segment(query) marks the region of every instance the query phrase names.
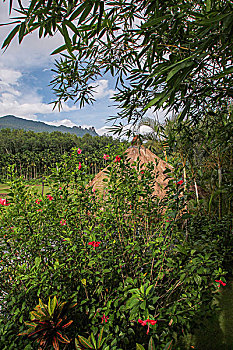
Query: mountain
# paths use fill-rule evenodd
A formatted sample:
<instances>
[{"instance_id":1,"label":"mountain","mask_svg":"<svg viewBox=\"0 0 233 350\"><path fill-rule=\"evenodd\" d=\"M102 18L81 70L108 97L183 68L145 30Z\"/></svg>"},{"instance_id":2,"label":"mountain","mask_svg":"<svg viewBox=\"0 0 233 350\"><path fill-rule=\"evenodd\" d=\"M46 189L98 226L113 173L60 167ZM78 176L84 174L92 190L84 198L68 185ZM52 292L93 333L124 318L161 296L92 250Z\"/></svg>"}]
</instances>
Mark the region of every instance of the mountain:
<instances>
[{"instance_id":1,"label":"mountain","mask_svg":"<svg viewBox=\"0 0 233 350\"><path fill-rule=\"evenodd\" d=\"M49 133L57 131L59 132L75 134L80 137L87 133L93 136L98 136L98 135L94 127L86 128L81 128L81 126L77 127L77 126L72 127L60 126L55 126L49 125L43 122L37 121L28 120L10 115L5 115L7 116L0 117L0 129L6 128L13 129L23 129L27 131L42 132L49 132Z\"/></svg>"}]
</instances>

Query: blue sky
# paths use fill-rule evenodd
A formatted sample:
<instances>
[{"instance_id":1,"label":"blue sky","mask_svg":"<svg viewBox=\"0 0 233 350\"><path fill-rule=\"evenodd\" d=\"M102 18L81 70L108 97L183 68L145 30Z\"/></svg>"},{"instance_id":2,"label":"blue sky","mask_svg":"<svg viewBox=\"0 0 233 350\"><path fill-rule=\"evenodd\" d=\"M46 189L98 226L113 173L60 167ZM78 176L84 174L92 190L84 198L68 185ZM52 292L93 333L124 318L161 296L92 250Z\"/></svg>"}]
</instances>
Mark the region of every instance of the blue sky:
<instances>
[{"instance_id":1,"label":"blue sky","mask_svg":"<svg viewBox=\"0 0 233 350\"><path fill-rule=\"evenodd\" d=\"M61 125L72 126L76 125L86 127L94 126L100 135L106 132L111 125L110 123L106 124L108 117L117 114L117 109L113 106L114 102L110 99L113 94L115 86L113 78L107 75L97 82L96 92L95 96L96 100L93 105L88 105L81 109L76 105L71 102L64 104L61 113L57 110L53 111L53 105L51 103L55 98L49 85L53 75L51 69L54 67L53 62L59 56L51 56L50 53L63 44L62 37L57 34L53 37L49 38L38 39L38 33L35 32L24 38L23 42L19 46L17 38L14 39L9 47L5 52L1 51L0 62L0 117L9 114L28 119L42 121L54 125ZM6 23L10 21L9 16L9 2L0 2L0 23ZM0 45L1 45L13 26L0 26ZM145 132L149 131L147 127L142 127L139 132ZM147 116L154 117L152 111L148 111ZM159 113L159 119L163 120L164 113Z\"/></svg>"},{"instance_id":2,"label":"blue sky","mask_svg":"<svg viewBox=\"0 0 233 350\"><path fill-rule=\"evenodd\" d=\"M1 51L0 62L0 117L9 114L28 119L44 121L51 124L71 126L75 125L88 126L94 126L100 134L106 132L106 121L109 116L116 115L117 112L110 98L114 92L114 82L112 78L108 76L98 81L98 85L96 88L96 102L92 105L88 105L81 109L78 104L75 105L71 102L65 103L63 111L53 111L53 106L51 103L55 98L49 85L53 75L51 71L55 57L49 55L52 51L63 43L62 38L58 35L52 38L38 39L37 32L27 36L19 46L16 37L5 52ZM9 21L8 6L9 2L0 2L0 23L5 23ZM1 46L9 31L14 27L8 26L0 27L0 42Z\"/></svg>"}]
</instances>

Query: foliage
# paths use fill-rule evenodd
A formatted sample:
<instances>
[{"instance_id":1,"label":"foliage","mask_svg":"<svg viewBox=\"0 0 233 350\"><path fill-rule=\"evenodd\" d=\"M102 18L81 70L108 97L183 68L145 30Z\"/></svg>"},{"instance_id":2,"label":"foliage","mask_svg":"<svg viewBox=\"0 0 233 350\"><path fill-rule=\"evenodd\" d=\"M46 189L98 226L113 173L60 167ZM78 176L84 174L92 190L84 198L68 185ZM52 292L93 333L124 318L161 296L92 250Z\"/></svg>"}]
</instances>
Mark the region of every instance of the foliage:
<instances>
[{"instance_id":1,"label":"foliage","mask_svg":"<svg viewBox=\"0 0 233 350\"><path fill-rule=\"evenodd\" d=\"M102 1L96 0L84 1L64 1L58 2L39 0L41 1L29 1L27 6L18 1L17 11L19 15L13 22L15 26L5 40L2 47L7 48L12 40L18 34L19 44L28 33L39 30L39 37L53 36L58 30L64 39L64 44L52 53L57 54L62 53L62 57L56 62L55 77L51 84L57 96L57 104L70 98L75 102L79 101L81 106L94 100L93 92L96 85L92 83L107 72L117 77L118 92L115 98L122 110L118 116L134 124L143 116L148 108L152 107L157 110L168 108L177 112L183 111L180 116L181 121L187 114L193 119L199 118L201 112L210 107L213 112L227 105L232 100L232 86L231 82L232 66L232 4L231 0L175 1L171 0L153 1L125 1ZM10 9L14 3L10 0Z\"/></svg>"},{"instance_id":2,"label":"foliage","mask_svg":"<svg viewBox=\"0 0 233 350\"><path fill-rule=\"evenodd\" d=\"M81 137L67 133L55 132L50 133L46 132L40 133L36 133L32 131L1 129L0 134L0 175L3 180L10 176L8 169L9 165L15 164L14 172L28 180L34 179L48 175L51 171L50 169L56 166L57 163L60 163L63 156L68 154L78 147L83 151L79 157L81 162L85 162L89 167L89 174L94 174L104 167L106 163L102 156L106 153L118 152L118 149L127 144L111 137L105 136L92 136L88 134Z\"/></svg>"},{"instance_id":3,"label":"foliage","mask_svg":"<svg viewBox=\"0 0 233 350\"><path fill-rule=\"evenodd\" d=\"M49 297L48 305L45 305L39 298L39 303L34 309L31 313L31 321L24 323L30 328L25 332L18 335L26 335L39 343L39 347L41 350L48 349L52 346L55 350L59 350L59 342L66 344L70 344L70 341L64 333L64 329L68 327L72 324L72 320L67 323L67 317L66 313L70 308L76 305L71 303L63 302L58 303L56 296L51 300Z\"/></svg>"},{"instance_id":4,"label":"foliage","mask_svg":"<svg viewBox=\"0 0 233 350\"><path fill-rule=\"evenodd\" d=\"M81 336L78 336L78 339L75 339L75 348L76 350L89 349L103 349L105 338L103 338L103 334L104 328L103 326L96 340L92 332L90 336L88 339L87 339ZM106 347L105 348L106 350Z\"/></svg>"},{"instance_id":5,"label":"foliage","mask_svg":"<svg viewBox=\"0 0 233 350\"><path fill-rule=\"evenodd\" d=\"M207 219L202 227L194 221L195 216L188 214L185 208L185 193L176 183L176 173L170 180L166 198L162 203L153 194L153 183L156 179L153 170L153 164L144 165L142 174L139 162L132 164L125 159L125 154L119 154L117 162L112 154L108 169L109 183L103 196L88 187L87 166L83 163L79 170L80 155L75 150L52 172L49 195L40 196L33 190L24 186L20 178L12 180L9 200L11 204L0 208L1 230L0 234L1 266L0 282L1 288L0 347L5 350L31 348L28 338L16 336L25 330L24 322L33 308L38 297L45 300L52 296L57 296L61 303L71 299L78 304L71 312L72 326L66 329L66 334L71 343L65 348L73 350L75 339L88 339L92 332L91 342L98 337L100 326L104 324L106 335L103 346L112 350L135 349L137 343L143 346L148 343L151 335L157 349L163 349L172 339L174 344L184 332L189 331L205 317L213 313L211 302L214 293L218 292L218 284L214 281L220 279L226 282L223 266L225 257L223 253L226 235L215 235ZM158 321L149 324L149 333L137 319Z\"/></svg>"},{"instance_id":6,"label":"foliage","mask_svg":"<svg viewBox=\"0 0 233 350\"><path fill-rule=\"evenodd\" d=\"M156 350L154 342L152 337L151 337L148 344L148 350ZM168 342L163 350L171 350L172 348L172 342L169 342L169 344ZM142 345L138 344L136 344L136 350L145 350L145 349Z\"/></svg>"}]
</instances>

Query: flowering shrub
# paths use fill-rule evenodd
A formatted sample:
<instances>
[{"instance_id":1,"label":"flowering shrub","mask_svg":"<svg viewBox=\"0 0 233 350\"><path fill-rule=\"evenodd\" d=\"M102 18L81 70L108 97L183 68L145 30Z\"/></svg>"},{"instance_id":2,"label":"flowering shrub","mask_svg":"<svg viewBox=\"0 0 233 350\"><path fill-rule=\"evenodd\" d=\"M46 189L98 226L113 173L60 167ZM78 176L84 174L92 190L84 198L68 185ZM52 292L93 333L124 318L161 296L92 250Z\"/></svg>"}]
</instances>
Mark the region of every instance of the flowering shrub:
<instances>
[{"instance_id":1,"label":"flowering shrub","mask_svg":"<svg viewBox=\"0 0 233 350\"><path fill-rule=\"evenodd\" d=\"M25 332L24 322L28 319L29 313L35 306L35 300L57 296L62 303L72 298L78 305L71 310L72 326L66 329L66 335L70 342L67 349L84 348L85 339L95 347L98 337L99 328L104 325L105 338L104 345L100 342L100 348L115 350L135 349L137 344L141 344L141 350L152 339L157 350L165 349L166 344L175 343L184 332L190 330L194 323L211 313L211 301L218 288L215 281L224 281L222 238L218 236L212 236L205 227L201 232L201 226L191 225L192 216L185 211L184 191L171 180L167 192L167 197L162 201L153 195L153 184L156 180L152 164L143 167L143 177L139 163L131 164L119 155L120 161L110 163L108 170L108 189L103 196L98 190L94 193L88 185L89 180L86 175L86 165L82 163L82 173L78 169L77 151L72 156L64 159L62 166L58 166L47 181L50 186L50 194L47 199L37 203L38 192L25 187L20 179L14 179L11 184L11 205L6 208L0 207L1 222L0 243L2 261L0 278L1 292L0 337L0 348L4 350L15 349L34 349L35 345L26 337L17 335ZM42 212L38 215L38 203ZM185 219L187 223L184 230L183 223Z\"/></svg>"}]
</instances>

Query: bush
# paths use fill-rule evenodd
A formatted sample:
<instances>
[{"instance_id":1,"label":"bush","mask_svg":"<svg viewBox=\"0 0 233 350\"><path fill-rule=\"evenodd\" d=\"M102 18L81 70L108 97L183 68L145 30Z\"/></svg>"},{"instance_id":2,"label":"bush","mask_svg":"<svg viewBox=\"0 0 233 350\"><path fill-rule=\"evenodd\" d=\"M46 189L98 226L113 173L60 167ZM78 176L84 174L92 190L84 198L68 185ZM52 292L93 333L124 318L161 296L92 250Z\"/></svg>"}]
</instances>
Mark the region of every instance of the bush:
<instances>
[{"instance_id":1,"label":"bush","mask_svg":"<svg viewBox=\"0 0 233 350\"><path fill-rule=\"evenodd\" d=\"M49 180L51 193L40 198L35 191L25 187L20 178L11 183L10 206L1 208L1 274L0 281L2 292L0 320L0 347L5 350L14 349L37 349L36 343L31 343L27 337L17 336L26 330L24 323L29 319L29 312L33 310L38 303L39 298L46 302L49 298L55 296L61 301L73 300L78 305L69 313L73 323L66 331L67 337L73 341L66 348L74 349L74 342L78 335L85 338L97 336L104 324L105 349L135 349L137 343L147 347L150 337L153 337L156 349L163 349L166 344L172 340L174 344L179 337L201 318L211 313L211 300L219 285L215 281L225 275L222 269L223 255L219 249L221 237L210 236L208 232L199 233L198 227L191 224L193 219L185 211L185 201L181 190L170 180L170 190L163 204L153 196L153 165L149 164L142 175L139 163L130 165L122 155L120 162L113 162L108 169L109 177L108 190L103 196L87 186L86 170L84 163L79 170L78 155L74 152L71 158L65 159L61 167L57 167ZM148 320L157 321L151 323L147 322L145 328L141 322ZM184 230L181 223L189 218Z\"/></svg>"}]
</instances>

